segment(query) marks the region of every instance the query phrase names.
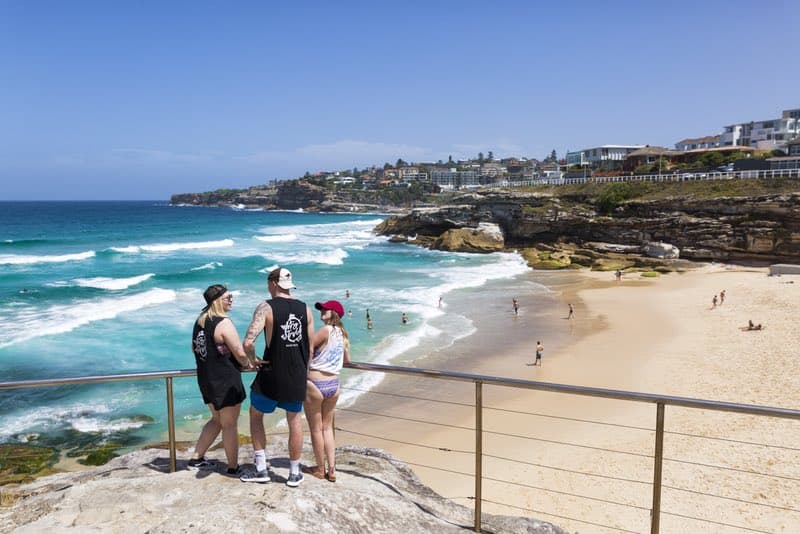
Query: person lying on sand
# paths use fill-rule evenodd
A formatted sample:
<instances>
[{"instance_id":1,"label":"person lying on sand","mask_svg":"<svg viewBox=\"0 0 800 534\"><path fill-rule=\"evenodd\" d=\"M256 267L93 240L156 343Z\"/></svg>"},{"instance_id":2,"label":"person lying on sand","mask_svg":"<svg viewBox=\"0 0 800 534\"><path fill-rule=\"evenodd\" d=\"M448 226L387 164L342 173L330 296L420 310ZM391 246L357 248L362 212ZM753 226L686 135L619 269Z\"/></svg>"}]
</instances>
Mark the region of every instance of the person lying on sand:
<instances>
[{"instance_id":1,"label":"person lying on sand","mask_svg":"<svg viewBox=\"0 0 800 534\"><path fill-rule=\"evenodd\" d=\"M750 320L748 321L748 326L742 327L740 327L740 330L745 331L763 330L765 327L761 324L760 323L756 325Z\"/></svg>"}]
</instances>

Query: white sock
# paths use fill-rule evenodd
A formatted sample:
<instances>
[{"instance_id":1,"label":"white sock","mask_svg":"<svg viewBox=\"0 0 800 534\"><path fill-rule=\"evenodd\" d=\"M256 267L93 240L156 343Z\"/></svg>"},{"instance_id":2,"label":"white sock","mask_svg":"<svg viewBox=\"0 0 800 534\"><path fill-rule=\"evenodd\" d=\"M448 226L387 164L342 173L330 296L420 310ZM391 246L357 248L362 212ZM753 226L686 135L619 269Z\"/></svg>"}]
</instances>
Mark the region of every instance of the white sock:
<instances>
[{"instance_id":1,"label":"white sock","mask_svg":"<svg viewBox=\"0 0 800 534\"><path fill-rule=\"evenodd\" d=\"M299 467L300 465L300 460L290 460L290 474L295 474L299 473L300 469Z\"/></svg>"},{"instance_id":2,"label":"white sock","mask_svg":"<svg viewBox=\"0 0 800 534\"><path fill-rule=\"evenodd\" d=\"M262 471L267 470L268 464L266 460L265 452L262 448L262 450L256 450L254 454L255 458L255 465L257 471Z\"/></svg>"}]
</instances>

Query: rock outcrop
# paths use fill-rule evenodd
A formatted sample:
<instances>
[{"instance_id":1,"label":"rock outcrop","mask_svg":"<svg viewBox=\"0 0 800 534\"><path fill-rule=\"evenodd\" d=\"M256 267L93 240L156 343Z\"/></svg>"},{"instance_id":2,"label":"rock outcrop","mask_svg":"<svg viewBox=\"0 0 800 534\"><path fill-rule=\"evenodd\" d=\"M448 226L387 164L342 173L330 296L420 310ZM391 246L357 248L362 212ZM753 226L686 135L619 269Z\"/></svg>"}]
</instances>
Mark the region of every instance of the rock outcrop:
<instances>
[{"instance_id":1,"label":"rock outcrop","mask_svg":"<svg viewBox=\"0 0 800 534\"><path fill-rule=\"evenodd\" d=\"M337 451L337 480L335 484L308 475L300 488L288 488L280 477L288 472L288 462L285 458L286 444L277 444L267 448L276 475L269 484L246 483L224 476L222 467L215 471L188 471L184 461L179 461L177 473L168 473L168 454L165 450L147 449L117 458L104 466L80 472L51 475L14 489L2 488L3 504L0 508L0 531L20 533L46 532L161 533L188 532L355 532L395 533L464 532L472 529L473 510L448 501L422 484L410 469L383 451L345 446ZM530 518L482 514L485 532L566 534L560 527ZM250 453L242 449L241 458Z\"/></svg>"},{"instance_id":2,"label":"rock outcrop","mask_svg":"<svg viewBox=\"0 0 800 534\"><path fill-rule=\"evenodd\" d=\"M382 234L416 236L419 243L434 243L441 249L450 242L441 239L443 233L457 229L474 228L480 223L495 223L502 229L506 249L536 249L536 254L530 253L531 265L546 265L550 268L563 268L574 264L600 266L599 258L608 263L611 254L623 254L637 267L666 266L649 260L669 262L678 256L693 260L747 261L756 260L800 263L800 193L751 197L732 197L698 200L690 198L623 202L607 215L601 215L590 200L503 192L460 198L460 205L413 211L407 215L387 220L375 230ZM556 251L566 252L569 258L557 257ZM595 243L605 243L605 250L597 249ZM592 249L601 257L585 252Z\"/></svg>"}]
</instances>

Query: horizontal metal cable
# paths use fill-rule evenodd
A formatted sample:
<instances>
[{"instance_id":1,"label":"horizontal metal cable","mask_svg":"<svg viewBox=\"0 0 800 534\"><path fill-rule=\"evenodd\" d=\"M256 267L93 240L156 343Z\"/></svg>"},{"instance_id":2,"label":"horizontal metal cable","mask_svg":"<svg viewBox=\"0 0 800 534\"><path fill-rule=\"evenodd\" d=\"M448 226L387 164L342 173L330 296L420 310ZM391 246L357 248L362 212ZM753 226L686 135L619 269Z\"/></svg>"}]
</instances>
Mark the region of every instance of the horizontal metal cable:
<instances>
[{"instance_id":1,"label":"horizontal metal cable","mask_svg":"<svg viewBox=\"0 0 800 534\"><path fill-rule=\"evenodd\" d=\"M733 528L744 530L752 532L757 532L763 534L776 534L770 531L765 531L743 526L726 523L712 520L701 518L670 512L662 511L661 514L693 520Z\"/></svg>"},{"instance_id":2,"label":"horizontal metal cable","mask_svg":"<svg viewBox=\"0 0 800 534\"><path fill-rule=\"evenodd\" d=\"M624 529L620 527L611 526L570 517L551 513L546 511L523 507L513 505L506 503L502 503L483 498L480 501L494 504L508 507L520 510L532 512L562 519L568 520L599 527L613 530L615 532L623 532L633 534L640 534L640 531L633 531Z\"/></svg>"},{"instance_id":3,"label":"horizontal metal cable","mask_svg":"<svg viewBox=\"0 0 800 534\"><path fill-rule=\"evenodd\" d=\"M705 436L688 433L684 433L671 431L665 431L665 434L677 435L681 436L698 438L717 441L731 442L732 443L750 445L794 451L800 451L800 448L773 444L753 442L744 440L737 440L729 438L716 437L712 436Z\"/></svg>"},{"instance_id":4,"label":"horizontal metal cable","mask_svg":"<svg viewBox=\"0 0 800 534\"><path fill-rule=\"evenodd\" d=\"M484 410L489 410L512 413L529 415L548 418L610 426L648 431L654 432L652 428L632 426L606 422L552 415L534 412L521 411L503 408L497 408L483 405ZM455 405L474 408L474 404L451 401L447 401L431 398L406 395L349 387L342 387L342 389L350 389L363 392L410 399L415 400L421 400L438 403Z\"/></svg>"},{"instance_id":5,"label":"horizontal metal cable","mask_svg":"<svg viewBox=\"0 0 800 534\"><path fill-rule=\"evenodd\" d=\"M400 420L426 424L463 430L475 431L474 428L455 425L433 421L429 421L403 417L389 414L384 414L375 412L371 412L359 410L355 410L351 408L343 408L338 411L350 412L365 415L370 415Z\"/></svg>"},{"instance_id":6,"label":"horizontal metal cable","mask_svg":"<svg viewBox=\"0 0 800 534\"><path fill-rule=\"evenodd\" d=\"M420 400L445 404L455 405L474 408L474 403L466 403L436 399L392 393L374 390L351 387L341 386L340 389L358 391L370 394L375 394L409 399L414 400Z\"/></svg>"},{"instance_id":7,"label":"horizontal metal cable","mask_svg":"<svg viewBox=\"0 0 800 534\"><path fill-rule=\"evenodd\" d=\"M561 442L559 441L514 434L484 430L483 433L503 436L508 437L513 437L561 445L565 445L574 447L628 455L646 458L654 458L654 456L645 454L598 447L567 442Z\"/></svg>"},{"instance_id":8,"label":"horizontal metal cable","mask_svg":"<svg viewBox=\"0 0 800 534\"><path fill-rule=\"evenodd\" d=\"M591 446L567 442L563 442L528 436L485 430L482 433L509 437L513 437L530 440L589 449L648 458L653 458L653 456L645 454ZM474 428L409 418L387 414L357 410L347 408L340 410L343 411L358 413L364 415L370 415L432 425L465 430L474 431Z\"/></svg>"},{"instance_id":9,"label":"horizontal metal cable","mask_svg":"<svg viewBox=\"0 0 800 534\"><path fill-rule=\"evenodd\" d=\"M759 472L755 471L731 467L695 462L664 457L663 460L678 463L698 466L743 473L750 474L772 478L775 478L799 482L800 478Z\"/></svg>"},{"instance_id":10,"label":"horizontal metal cable","mask_svg":"<svg viewBox=\"0 0 800 534\"><path fill-rule=\"evenodd\" d=\"M655 432L654 428L640 427L631 425L627 425L584 419L559 416L534 412L521 411L503 408L483 407L486 409L511 413L529 415L546 418L586 423L623 428L646 431Z\"/></svg>"},{"instance_id":11,"label":"horizontal metal cable","mask_svg":"<svg viewBox=\"0 0 800 534\"><path fill-rule=\"evenodd\" d=\"M484 457L496 459L563 472L619 481L624 482L648 485L652 486L652 482L635 480L626 478L587 472L542 464L484 453ZM469 450L461 450L409 442L355 431L339 427L335 430L353 434L416 447L445 452L450 452L473 455L475 451Z\"/></svg>"},{"instance_id":12,"label":"horizontal metal cable","mask_svg":"<svg viewBox=\"0 0 800 534\"><path fill-rule=\"evenodd\" d=\"M584 475L588 476L619 481L624 482L642 484L652 486L652 481L643 481L608 475L605 475L558 467L505 457L484 453L482 456L497 459L532 466L559 471L568 473Z\"/></svg>"},{"instance_id":13,"label":"horizontal metal cable","mask_svg":"<svg viewBox=\"0 0 800 534\"><path fill-rule=\"evenodd\" d=\"M546 488L525 483L498 479L483 475L481 479L527 488L563 495L584 499L620 506L649 511L650 507L644 507L637 505L631 504L595 497Z\"/></svg>"},{"instance_id":14,"label":"horizontal metal cable","mask_svg":"<svg viewBox=\"0 0 800 534\"><path fill-rule=\"evenodd\" d=\"M686 492L709 497L733 501L742 503L749 504L787 511L800 513L800 509L797 509L764 503L755 502L737 498L702 492L700 491L677 487L664 484L663 483L662 488L666 488L677 491Z\"/></svg>"},{"instance_id":15,"label":"horizontal metal cable","mask_svg":"<svg viewBox=\"0 0 800 534\"><path fill-rule=\"evenodd\" d=\"M644 427L577 418L568 417L521 410L516 410L505 408L498 408L490 406L483 406L484 410L489 410L561 420L578 422L598 425L654 432L653 428ZM800 448L766 443L763 443L712 436L706 436L689 433L673 431L665 431L664 434L697 438L772 448L783 449L793 451L800 451ZM414 400L421 400L432 402L468 407L474 407L473 403L466 403L392 393L352 387L342 387L342 389L349 389L366 393L383 395L409 399Z\"/></svg>"}]
</instances>

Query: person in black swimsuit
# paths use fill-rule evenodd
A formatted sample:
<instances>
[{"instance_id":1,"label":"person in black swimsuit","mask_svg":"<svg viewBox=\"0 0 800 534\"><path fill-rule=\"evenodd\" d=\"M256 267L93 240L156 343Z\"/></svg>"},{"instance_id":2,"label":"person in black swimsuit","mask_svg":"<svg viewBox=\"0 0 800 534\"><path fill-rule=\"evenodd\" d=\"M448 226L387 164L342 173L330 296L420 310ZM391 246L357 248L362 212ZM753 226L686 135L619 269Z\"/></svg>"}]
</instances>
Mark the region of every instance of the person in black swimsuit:
<instances>
[{"instance_id":1,"label":"person in black swimsuit","mask_svg":"<svg viewBox=\"0 0 800 534\"><path fill-rule=\"evenodd\" d=\"M252 367L244 350L237 332L232 322L227 316L232 307L233 296L224 285L211 285L204 293L206 305L195 322L192 337L192 347L197 366L197 380L203 399L211 412L211 418L204 426L196 445L194 454L187 464L192 468L210 468L214 464L204 458L205 453L221 432L228 466L226 474L239 477L238 452L238 433L237 424L241 403L247 396L242 382L240 369Z\"/></svg>"}]
</instances>

